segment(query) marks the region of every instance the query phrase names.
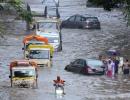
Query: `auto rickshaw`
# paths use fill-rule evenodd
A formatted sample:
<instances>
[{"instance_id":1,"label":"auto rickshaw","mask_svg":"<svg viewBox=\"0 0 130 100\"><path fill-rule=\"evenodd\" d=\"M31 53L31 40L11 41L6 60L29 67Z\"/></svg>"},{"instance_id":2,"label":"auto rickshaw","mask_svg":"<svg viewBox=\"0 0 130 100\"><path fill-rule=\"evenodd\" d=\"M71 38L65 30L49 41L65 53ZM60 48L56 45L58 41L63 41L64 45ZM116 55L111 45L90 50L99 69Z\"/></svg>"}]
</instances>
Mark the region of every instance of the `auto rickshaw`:
<instances>
[{"instance_id":1,"label":"auto rickshaw","mask_svg":"<svg viewBox=\"0 0 130 100\"><path fill-rule=\"evenodd\" d=\"M48 43L48 39L44 37L42 37L38 35L30 35L26 36L23 40L24 48L23 46L24 53L24 57L26 60L26 55L28 54L28 50L27 49L30 44L34 44L41 45L45 44L46 46Z\"/></svg>"},{"instance_id":2,"label":"auto rickshaw","mask_svg":"<svg viewBox=\"0 0 130 100\"><path fill-rule=\"evenodd\" d=\"M37 88L38 86L37 80L38 76L37 67L37 63L33 61L25 60L15 60L17 61L12 61L10 64L10 74L9 76L11 84L11 87L24 87L33 88Z\"/></svg>"},{"instance_id":3,"label":"auto rickshaw","mask_svg":"<svg viewBox=\"0 0 130 100\"><path fill-rule=\"evenodd\" d=\"M39 67L40 66L48 66L48 67L52 66L52 59L54 51L54 50L53 46L48 44L49 45L36 45L30 44L32 45L29 45L28 49L28 53L27 58L32 61L36 61Z\"/></svg>"}]
</instances>

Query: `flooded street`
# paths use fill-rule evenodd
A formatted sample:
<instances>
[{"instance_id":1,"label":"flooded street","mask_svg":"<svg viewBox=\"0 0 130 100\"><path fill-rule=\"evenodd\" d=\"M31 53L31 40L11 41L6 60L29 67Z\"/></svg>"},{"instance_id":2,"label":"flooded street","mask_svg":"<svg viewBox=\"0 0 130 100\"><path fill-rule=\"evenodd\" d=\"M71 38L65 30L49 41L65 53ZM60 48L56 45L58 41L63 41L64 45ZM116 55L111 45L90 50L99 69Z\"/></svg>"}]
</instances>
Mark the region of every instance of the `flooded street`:
<instances>
[{"instance_id":1,"label":"flooded street","mask_svg":"<svg viewBox=\"0 0 130 100\"><path fill-rule=\"evenodd\" d=\"M83 29L85 30L77 29L62 29L63 47L63 52L55 52L53 60L53 67L49 68L39 68L38 89L16 88L10 88L10 81L8 77L9 75L9 64L12 60L19 59L23 59L23 55L22 46L23 48L22 40L25 35L9 35L5 36L6 40L0 40L0 100L56 100L59 98L56 98L53 84L53 80L56 79L56 76L59 75L66 81L65 86L65 91L66 95L60 99L65 100L73 100L71 99L78 100L130 100L130 78L124 80L124 78L120 75L114 79L108 78L105 76L87 76L76 74L70 72L66 72L64 69L65 66L70 63L70 61L76 58L97 58L99 54L110 48L114 48L121 51L121 53L124 57L128 57L130 60L130 42L128 41L130 38L130 28L126 27L126 23L125 23L121 12L115 9L111 12L107 12L100 8L86 8L85 4L86 0L60 0L60 5L59 9L61 17L63 20L72 15L77 13L82 15L89 16L97 16L101 23L101 30L91 30ZM34 0L34 2L31 0L27 0L31 6L38 8L42 6L40 0Z\"/></svg>"}]
</instances>

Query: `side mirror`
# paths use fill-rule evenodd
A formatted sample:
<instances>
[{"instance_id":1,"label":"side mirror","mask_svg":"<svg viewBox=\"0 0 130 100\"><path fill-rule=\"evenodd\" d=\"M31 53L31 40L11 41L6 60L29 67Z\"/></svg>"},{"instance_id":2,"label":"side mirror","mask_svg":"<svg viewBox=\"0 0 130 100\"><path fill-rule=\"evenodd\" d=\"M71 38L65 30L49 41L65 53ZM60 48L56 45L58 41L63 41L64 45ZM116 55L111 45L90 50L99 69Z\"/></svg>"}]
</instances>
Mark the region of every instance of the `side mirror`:
<instances>
[{"instance_id":1,"label":"side mirror","mask_svg":"<svg viewBox=\"0 0 130 100\"><path fill-rule=\"evenodd\" d=\"M24 50L24 47L21 49Z\"/></svg>"},{"instance_id":2,"label":"side mirror","mask_svg":"<svg viewBox=\"0 0 130 100\"><path fill-rule=\"evenodd\" d=\"M11 78L10 74L9 77L10 78Z\"/></svg>"}]
</instances>

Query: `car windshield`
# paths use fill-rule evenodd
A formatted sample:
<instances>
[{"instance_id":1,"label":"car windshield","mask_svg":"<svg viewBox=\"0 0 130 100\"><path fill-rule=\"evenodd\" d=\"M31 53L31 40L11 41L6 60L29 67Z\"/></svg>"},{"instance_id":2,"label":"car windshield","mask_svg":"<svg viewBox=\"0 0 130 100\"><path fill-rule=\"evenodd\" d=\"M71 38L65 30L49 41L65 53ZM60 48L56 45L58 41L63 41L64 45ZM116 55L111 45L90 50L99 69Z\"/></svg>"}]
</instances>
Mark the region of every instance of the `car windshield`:
<instances>
[{"instance_id":1,"label":"car windshield","mask_svg":"<svg viewBox=\"0 0 130 100\"><path fill-rule=\"evenodd\" d=\"M13 77L21 77L19 78L26 77L33 77L37 74L36 73L34 69L14 69L13 72Z\"/></svg>"},{"instance_id":2,"label":"car windshield","mask_svg":"<svg viewBox=\"0 0 130 100\"><path fill-rule=\"evenodd\" d=\"M91 67L95 68L103 66L103 62L99 60L87 60L87 64L90 68Z\"/></svg>"},{"instance_id":3,"label":"car windshield","mask_svg":"<svg viewBox=\"0 0 130 100\"><path fill-rule=\"evenodd\" d=\"M31 50L29 54L29 58L34 59L49 59L49 50Z\"/></svg>"},{"instance_id":4,"label":"car windshield","mask_svg":"<svg viewBox=\"0 0 130 100\"><path fill-rule=\"evenodd\" d=\"M53 22L48 23L50 22L42 22L37 24L37 28L40 30L44 30L49 29L49 30L54 29L58 29L58 27L57 23Z\"/></svg>"}]
</instances>

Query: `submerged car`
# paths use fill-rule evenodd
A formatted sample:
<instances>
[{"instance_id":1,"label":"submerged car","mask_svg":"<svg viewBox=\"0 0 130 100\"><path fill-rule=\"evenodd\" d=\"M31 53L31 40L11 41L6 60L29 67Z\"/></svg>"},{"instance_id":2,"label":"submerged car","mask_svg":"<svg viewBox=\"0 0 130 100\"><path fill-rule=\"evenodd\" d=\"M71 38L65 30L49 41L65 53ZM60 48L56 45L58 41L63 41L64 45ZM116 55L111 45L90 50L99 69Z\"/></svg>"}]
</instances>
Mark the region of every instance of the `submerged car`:
<instances>
[{"instance_id":1,"label":"submerged car","mask_svg":"<svg viewBox=\"0 0 130 100\"><path fill-rule=\"evenodd\" d=\"M103 75L104 73L104 65L102 61L94 59L77 59L75 60L65 67L65 70L77 73L79 73L87 75Z\"/></svg>"},{"instance_id":2,"label":"submerged car","mask_svg":"<svg viewBox=\"0 0 130 100\"><path fill-rule=\"evenodd\" d=\"M62 21L61 28L74 28L89 29L100 29L101 27L100 28L100 23L97 17L87 17L77 14L72 16L71 16L66 20Z\"/></svg>"}]
</instances>

